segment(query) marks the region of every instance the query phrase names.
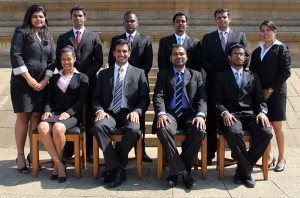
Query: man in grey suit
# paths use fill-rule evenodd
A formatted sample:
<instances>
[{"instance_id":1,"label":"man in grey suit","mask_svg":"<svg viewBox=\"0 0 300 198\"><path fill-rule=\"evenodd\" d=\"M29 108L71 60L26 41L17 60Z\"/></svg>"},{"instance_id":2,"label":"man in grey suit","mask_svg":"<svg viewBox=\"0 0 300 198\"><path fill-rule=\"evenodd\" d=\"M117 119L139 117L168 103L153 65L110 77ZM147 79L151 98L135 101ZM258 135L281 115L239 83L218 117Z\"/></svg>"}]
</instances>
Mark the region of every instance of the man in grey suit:
<instances>
[{"instance_id":1,"label":"man in grey suit","mask_svg":"<svg viewBox=\"0 0 300 198\"><path fill-rule=\"evenodd\" d=\"M215 82L215 90L216 106L220 119L220 127L226 139L228 144L232 151L232 156L237 162L238 167L234 176L234 182L237 184L243 184L247 187L252 188L255 186L255 180L253 177L253 167L260 158L269 144L272 137L272 134L269 121L266 115L268 111L261 85L258 75L247 70L244 71L243 64L248 55L245 50L244 46L240 44L234 44L228 51L228 58L232 67L217 74ZM250 147L248 151L246 150L246 146L242 138L244 134L243 129L248 130L250 133L252 138Z\"/></svg>"},{"instance_id":2,"label":"man in grey suit","mask_svg":"<svg viewBox=\"0 0 300 198\"><path fill-rule=\"evenodd\" d=\"M153 132L156 132L169 161L170 174L166 181L170 187L174 187L177 183L178 176L181 175L185 186L188 189L192 188L196 183L194 179L191 176L191 170L194 158L201 146L202 140L205 136L205 131L206 127L205 123L206 111L206 96L202 79L200 72L185 67L187 59L187 53L183 46L175 43L172 50L172 53L170 57L173 67L159 72L157 76L157 80L154 92L153 103L156 116L153 125ZM178 128L183 129L184 133L186 134L187 138L182 147L182 152L180 156L176 147L175 135Z\"/></svg>"},{"instance_id":3,"label":"man in grey suit","mask_svg":"<svg viewBox=\"0 0 300 198\"><path fill-rule=\"evenodd\" d=\"M60 50L68 45L74 47L76 55L76 61L75 66L78 71L83 73L87 75L89 79L89 89L87 98L86 109L86 130L89 131L93 124L92 105L93 91L95 87L96 83L96 74L101 67L103 63L103 56L102 47L100 39L98 35L90 31L86 28L84 24L86 20L86 12L84 8L77 5L70 10L71 18L73 25L73 29L59 36L57 43L56 53L57 61L57 68L61 70L60 57ZM91 163L93 162L92 155L92 136L87 132L87 140L86 144L87 152L87 161ZM69 157L73 155L73 147L66 143L66 147L64 153L64 157Z\"/></svg>"},{"instance_id":4,"label":"man in grey suit","mask_svg":"<svg viewBox=\"0 0 300 198\"><path fill-rule=\"evenodd\" d=\"M175 33L169 36L162 38L159 43L158 56L158 65L159 71L161 71L168 68L172 68L173 66L169 58L171 56L172 50L174 44L179 44L183 45L183 46L187 52L187 55L188 59L186 63L186 67L189 68L199 71L201 70L201 58L200 60L201 52L201 44L200 40L197 39L190 36L186 34L186 30L188 26L187 20L187 16L183 13L179 12L174 15L173 20L173 25L175 32Z\"/></svg>"},{"instance_id":5,"label":"man in grey suit","mask_svg":"<svg viewBox=\"0 0 300 198\"><path fill-rule=\"evenodd\" d=\"M229 26L231 22L231 18L229 10L225 8L219 8L214 12L215 21L217 25L218 29L215 31L204 35L202 42L202 65L207 75L205 85L208 100L207 107L208 105L207 120L207 130L208 150L207 161L208 165L212 165L212 160L215 156L217 145L217 136L216 132L217 124L217 118L213 96L215 92L213 89L213 85L216 74L226 69L230 68L227 56L227 52L231 45L238 43L244 46L246 51L248 52L248 46L246 38L244 33L232 30ZM248 57L244 63L244 67L246 67L248 63Z\"/></svg>"},{"instance_id":6,"label":"man in grey suit","mask_svg":"<svg viewBox=\"0 0 300 198\"><path fill-rule=\"evenodd\" d=\"M129 11L124 14L123 20L123 24L126 31L124 34L119 35L112 38L110 48L108 60L109 66L110 67L114 66L116 60L113 53L115 46L115 42L120 39L124 39L129 41L131 46L131 54L128 60L129 64L136 67L144 70L147 80L148 78L148 74L151 69L153 61L153 51L151 41L149 36L141 34L137 32L137 28L139 25L138 19L136 13ZM152 162L152 159L146 154L145 147L145 119L143 114L141 122L141 128L143 136L143 142L142 140L143 150L143 158L142 158L144 162Z\"/></svg>"},{"instance_id":7,"label":"man in grey suit","mask_svg":"<svg viewBox=\"0 0 300 198\"><path fill-rule=\"evenodd\" d=\"M143 70L132 66L127 62L130 55L130 45L127 40L121 39L116 42L114 53L116 61L114 66L100 71L94 93L93 104L94 107L95 123L90 132L95 136L100 147L103 151L104 158L106 163L106 171L101 175L100 180L107 184L108 189L118 186L127 179L125 169L128 162L128 153L136 144L138 139L141 134L140 127L140 117L146 110L150 104L148 84ZM114 128L120 128L124 135L121 142L117 142L114 149L109 135L114 133Z\"/></svg>"}]
</instances>

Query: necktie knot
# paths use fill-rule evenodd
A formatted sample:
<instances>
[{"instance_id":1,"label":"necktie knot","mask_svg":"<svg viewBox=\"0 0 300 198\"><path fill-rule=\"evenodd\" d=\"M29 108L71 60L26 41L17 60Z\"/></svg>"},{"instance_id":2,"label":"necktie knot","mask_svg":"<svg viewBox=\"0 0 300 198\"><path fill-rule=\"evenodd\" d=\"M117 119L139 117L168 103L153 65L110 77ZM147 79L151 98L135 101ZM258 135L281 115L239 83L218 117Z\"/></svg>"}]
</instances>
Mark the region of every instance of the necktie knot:
<instances>
[{"instance_id":1,"label":"necktie knot","mask_svg":"<svg viewBox=\"0 0 300 198\"><path fill-rule=\"evenodd\" d=\"M178 38L178 44L183 45L183 38L179 37Z\"/></svg>"}]
</instances>

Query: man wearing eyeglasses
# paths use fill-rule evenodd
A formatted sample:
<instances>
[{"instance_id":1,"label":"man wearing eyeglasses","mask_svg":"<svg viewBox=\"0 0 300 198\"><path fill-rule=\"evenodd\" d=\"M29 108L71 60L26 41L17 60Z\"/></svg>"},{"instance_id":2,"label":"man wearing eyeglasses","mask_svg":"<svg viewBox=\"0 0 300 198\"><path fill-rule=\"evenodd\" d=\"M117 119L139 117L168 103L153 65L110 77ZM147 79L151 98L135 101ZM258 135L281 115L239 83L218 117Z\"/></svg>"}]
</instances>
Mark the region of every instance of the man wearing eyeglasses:
<instances>
[{"instance_id":1,"label":"man wearing eyeglasses","mask_svg":"<svg viewBox=\"0 0 300 198\"><path fill-rule=\"evenodd\" d=\"M217 116L215 110L215 104L213 98L215 91L213 89L213 85L216 74L230 67L227 57L227 52L230 47L234 43L238 43L244 46L247 53L248 51L248 46L246 38L244 33L232 30L229 26L231 22L231 18L229 10L225 8L220 8L215 11L214 15L216 24L218 28L216 31L204 35L202 42L202 51L201 56L202 66L205 71L207 75L205 86L206 91L207 95L207 133L208 147L207 164L212 166L212 160L215 156L217 145L217 135L216 131L217 125ZM246 68L248 63L248 58L246 58L243 65Z\"/></svg>"},{"instance_id":2,"label":"man wearing eyeglasses","mask_svg":"<svg viewBox=\"0 0 300 198\"><path fill-rule=\"evenodd\" d=\"M253 168L256 163L261 157L268 146L272 137L271 126L269 121L266 115L268 111L261 85L258 75L247 70L244 71L243 64L248 55L245 51L244 47L240 44L234 44L228 51L228 57L231 67L222 72L217 74L215 82L215 91L216 107L220 119L219 124L221 129L232 152L232 156L237 162L237 168L234 177L234 184L243 184L249 188L253 188L256 182L253 176ZM250 147L248 151L242 138L244 134L243 129L248 130L252 138Z\"/></svg>"}]
</instances>

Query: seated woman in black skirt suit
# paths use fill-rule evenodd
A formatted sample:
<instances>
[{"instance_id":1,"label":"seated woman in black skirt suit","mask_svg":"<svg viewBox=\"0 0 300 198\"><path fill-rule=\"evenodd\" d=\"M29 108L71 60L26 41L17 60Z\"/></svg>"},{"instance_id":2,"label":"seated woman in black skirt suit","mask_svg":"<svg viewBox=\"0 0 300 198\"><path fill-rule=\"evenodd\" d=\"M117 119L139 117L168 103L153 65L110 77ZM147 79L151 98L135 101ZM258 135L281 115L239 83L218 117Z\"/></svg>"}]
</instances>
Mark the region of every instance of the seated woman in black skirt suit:
<instances>
[{"instance_id":1,"label":"seated woman in black skirt suit","mask_svg":"<svg viewBox=\"0 0 300 198\"><path fill-rule=\"evenodd\" d=\"M46 149L54 162L54 169L50 180L57 180L61 183L66 181L66 166L63 164L61 159L63 150L66 142L65 135L65 131L75 126L80 122L81 114L81 109L85 102L88 89L88 78L85 74L78 72L74 66L76 59L75 53L73 48L67 46L61 50L61 64L63 69L57 74L53 75L49 84L49 88L41 123L38 126L38 130L40 135L40 139Z\"/></svg>"}]
</instances>

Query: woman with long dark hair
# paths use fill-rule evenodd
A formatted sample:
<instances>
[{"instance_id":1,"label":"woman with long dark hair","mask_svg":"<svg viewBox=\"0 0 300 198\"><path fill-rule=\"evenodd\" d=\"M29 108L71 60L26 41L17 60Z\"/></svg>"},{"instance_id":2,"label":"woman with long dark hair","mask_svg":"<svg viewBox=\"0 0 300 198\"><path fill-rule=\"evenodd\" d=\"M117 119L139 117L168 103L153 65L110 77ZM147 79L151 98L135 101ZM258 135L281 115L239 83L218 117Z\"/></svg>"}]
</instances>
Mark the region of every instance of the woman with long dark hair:
<instances>
[{"instance_id":1,"label":"woman with long dark hair","mask_svg":"<svg viewBox=\"0 0 300 198\"><path fill-rule=\"evenodd\" d=\"M28 174L29 170L26 164L24 153L25 142L28 134L31 142L31 131L36 128L40 120L43 109L46 92L46 88L49 80L53 74L54 69L55 49L53 39L48 29L48 22L45 10L41 5L32 5L27 10L25 14L22 26L16 28L12 39L10 53L12 69L11 80L11 97L13 109L17 116L15 126L15 136L18 154L16 161L18 171L23 174ZM31 155L28 154L27 158L30 167L31 159Z\"/></svg>"},{"instance_id":2,"label":"woman with long dark hair","mask_svg":"<svg viewBox=\"0 0 300 198\"><path fill-rule=\"evenodd\" d=\"M289 48L284 44L276 39L277 28L273 21L265 20L260 24L260 35L263 42L260 46L253 51L251 59L250 70L258 74L260 78L265 97L268 107L268 116L273 128L276 138L278 149L278 153L277 164L274 170L276 172L280 172L284 170L286 162L284 155L284 133L282 129L282 121L286 121L286 110L287 88L286 80L291 76L291 62ZM276 161L276 159L271 148L269 155L269 167L274 166Z\"/></svg>"}]
</instances>

